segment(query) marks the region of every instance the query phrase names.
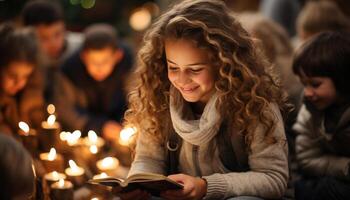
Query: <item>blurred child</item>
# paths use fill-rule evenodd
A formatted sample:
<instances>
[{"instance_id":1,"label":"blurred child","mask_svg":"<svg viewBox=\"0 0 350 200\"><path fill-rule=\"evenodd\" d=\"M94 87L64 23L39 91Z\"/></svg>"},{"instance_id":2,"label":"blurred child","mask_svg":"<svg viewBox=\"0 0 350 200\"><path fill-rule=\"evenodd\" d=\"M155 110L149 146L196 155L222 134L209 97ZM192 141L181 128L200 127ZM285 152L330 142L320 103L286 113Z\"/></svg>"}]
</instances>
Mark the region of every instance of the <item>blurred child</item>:
<instances>
[{"instance_id":1,"label":"blurred child","mask_svg":"<svg viewBox=\"0 0 350 200\"><path fill-rule=\"evenodd\" d=\"M305 103L302 107L298 115L297 121L293 128L299 134L296 139L296 155L303 178L296 185L296 199L350 199L350 176L349 172L350 158L350 78L350 37L349 33L335 33L327 32L320 34L306 43L296 55L293 66L294 73L298 75L304 86L304 93Z\"/></svg>"},{"instance_id":2,"label":"blurred child","mask_svg":"<svg viewBox=\"0 0 350 200\"><path fill-rule=\"evenodd\" d=\"M327 0L320 0L318 1L308 1L301 11L298 16L296 25L298 37L301 43L301 44L313 36L323 31L339 31L350 30L350 26L349 19L342 11L335 2Z\"/></svg>"},{"instance_id":3,"label":"blurred child","mask_svg":"<svg viewBox=\"0 0 350 200\"><path fill-rule=\"evenodd\" d=\"M275 69L279 76L281 81L281 84L288 94L290 103L294 106L293 112L289 114L286 123L286 129L289 134L289 130L295 121L296 116L299 109L301 105L302 89L302 85L298 80L296 75L292 72L293 50L289 36L282 26L265 17L260 14L256 13L240 13L238 16L244 28L251 34L255 41L258 47L261 47L262 53L265 54L269 62L274 65Z\"/></svg>"},{"instance_id":4,"label":"blurred child","mask_svg":"<svg viewBox=\"0 0 350 200\"><path fill-rule=\"evenodd\" d=\"M44 95L45 99L48 103L52 103L53 100L54 90L60 75L58 67L59 68L65 60L75 52L81 46L83 38L82 34L75 33L66 31L63 11L59 1L37 0L33 0L26 3L22 11L21 15L24 26L33 26L35 29L39 40L40 48L44 55L41 59L42 66L44 74L44 82L45 88Z\"/></svg>"},{"instance_id":5,"label":"blurred child","mask_svg":"<svg viewBox=\"0 0 350 200\"><path fill-rule=\"evenodd\" d=\"M118 41L116 31L110 25L102 24L96 24L87 28L85 32L85 40L82 49L71 56L63 66L62 70L65 80L59 83L59 89L55 98L56 99L57 111L61 121L70 130L82 130L85 134L90 130L94 130L103 136L108 139L116 139L122 127L120 123L126 109L126 102L124 90L124 80L128 71L130 70L133 64L133 59L130 50L124 46L122 42Z\"/></svg>"},{"instance_id":6,"label":"blurred child","mask_svg":"<svg viewBox=\"0 0 350 200\"><path fill-rule=\"evenodd\" d=\"M184 185L183 190L165 191L160 194L166 199L243 199L280 198L284 193L287 185L288 175L287 146L280 109L285 108L285 100L277 84L268 72L268 67L256 52L253 42L247 33L230 13L224 2L215 0L187 0L180 3L161 16L153 25L145 36L143 45L139 53L139 61L133 81L136 82L129 95L129 109L125 116L127 126L135 126L138 132L135 158L128 175L140 172L149 172L169 175L170 178ZM126 193L119 193L117 188L115 192L123 199L146 199L150 196L145 191L137 190Z\"/></svg>"},{"instance_id":7,"label":"blurred child","mask_svg":"<svg viewBox=\"0 0 350 200\"><path fill-rule=\"evenodd\" d=\"M10 25L4 24L0 26L0 85L0 129L3 133L10 134L16 134L18 130L18 125L19 121L24 121L34 128L38 128L42 120L44 120L44 104L42 83L42 79L37 70L38 58L39 52L35 35L32 29L24 29L16 30Z\"/></svg>"},{"instance_id":8,"label":"blurred child","mask_svg":"<svg viewBox=\"0 0 350 200\"><path fill-rule=\"evenodd\" d=\"M28 1L28 2L24 7L21 14L22 16L23 24L26 26L33 26L37 32L41 48L44 54L52 61L57 61L62 62L76 50L80 47L82 41L82 37L76 33L66 32L63 11L61 6L58 1L38 0Z\"/></svg>"},{"instance_id":9,"label":"blurred child","mask_svg":"<svg viewBox=\"0 0 350 200\"><path fill-rule=\"evenodd\" d=\"M5 200L27 200L33 198L34 190L34 172L32 166L32 161L30 156L23 146L14 139L1 133L0 134L0 185L0 199Z\"/></svg>"}]
</instances>

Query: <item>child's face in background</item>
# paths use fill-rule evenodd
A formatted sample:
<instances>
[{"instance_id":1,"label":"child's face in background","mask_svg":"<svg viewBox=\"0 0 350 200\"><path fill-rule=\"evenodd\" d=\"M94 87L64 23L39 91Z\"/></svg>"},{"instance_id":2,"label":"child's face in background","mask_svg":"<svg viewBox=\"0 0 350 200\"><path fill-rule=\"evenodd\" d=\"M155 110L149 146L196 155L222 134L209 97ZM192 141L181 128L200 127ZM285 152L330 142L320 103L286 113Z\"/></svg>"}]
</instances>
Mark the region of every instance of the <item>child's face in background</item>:
<instances>
[{"instance_id":1,"label":"child's face in background","mask_svg":"<svg viewBox=\"0 0 350 200\"><path fill-rule=\"evenodd\" d=\"M189 102L196 102L207 103L210 98L215 91L214 82L215 84L214 72L213 68L210 64L207 52L202 49L197 48L194 43L188 40L181 39L175 40L168 39L165 43L165 49L168 67L168 77L173 86L179 90L185 100Z\"/></svg>"},{"instance_id":2,"label":"child's face in background","mask_svg":"<svg viewBox=\"0 0 350 200\"><path fill-rule=\"evenodd\" d=\"M309 77L303 76L305 77L301 77L301 82L303 83L304 87L304 95L305 99L309 101L311 103L319 110L323 110L325 109L337 101L337 94L336 89L333 82L330 78L326 77Z\"/></svg>"},{"instance_id":3,"label":"child's face in background","mask_svg":"<svg viewBox=\"0 0 350 200\"><path fill-rule=\"evenodd\" d=\"M20 61L18 62L12 62L5 68L1 71L1 82L2 90L7 94L11 96L15 95L26 86L28 80L33 70L33 65L29 63Z\"/></svg>"},{"instance_id":4,"label":"child's face in background","mask_svg":"<svg viewBox=\"0 0 350 200\"><path fill-rule=\"evenodd\" d=\"M41 49L46 55L52 59L56 59L59 58L62 52L64 47L65 31L65 26L63 22L64 21L60 21L55 23L47 25L44 24L36 26L36 30L38 37Z\"/></svg>"},{"instance_id":5,"label":"child's face in background","mask_svg":"<svg viewBox=\"0 0 350 200\"><path fill-rule=\"evenodd\" d=\"M112 72L113 71L116 64L119 59L118 56L118 50L113 49L109 47L106 48L97 50L91 49L82 51L81 57L86 66L86 68L89 74L94 80L98 81L102 81L106 79Z\"/></svg>"}]
</instances>

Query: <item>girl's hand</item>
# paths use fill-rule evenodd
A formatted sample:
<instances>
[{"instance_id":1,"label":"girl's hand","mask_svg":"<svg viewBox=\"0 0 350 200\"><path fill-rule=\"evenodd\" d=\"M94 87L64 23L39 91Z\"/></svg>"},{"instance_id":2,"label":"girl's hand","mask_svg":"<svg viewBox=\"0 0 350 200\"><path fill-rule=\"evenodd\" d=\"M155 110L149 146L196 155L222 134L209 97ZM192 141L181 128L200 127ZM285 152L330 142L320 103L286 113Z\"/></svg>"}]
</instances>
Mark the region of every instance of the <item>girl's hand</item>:
<instances>
[{"instance_id":1,"label":"girl's hand","mask_svg":"<svg viewBox=\"0 0 350 200\"><path fill-rule=\"evenodd\" d=\"M134 190L129 192L125 192L121 193L121 187L115 187L114 189L113 187L113 192L116 196L120 197L121 200L149 200L151 199L151 195L147 192L139 189Z\"/></svg>"},{"instance_id":2,"label":"girl's hand","mask_svg":"<svg viewBox=\"0 0 350 200\"><path fill-rule=\"evenodd\" d=\"M161 197L162 197L168 200L196 200L201 199L206 195L207 187L206 181L204 179L197 177L193 177L188 175L182 174L177 174L175 175L170 175L169 178L184 185L184 188L181 190L168 190L161 193Z\"/></svg>"}]
</instances>

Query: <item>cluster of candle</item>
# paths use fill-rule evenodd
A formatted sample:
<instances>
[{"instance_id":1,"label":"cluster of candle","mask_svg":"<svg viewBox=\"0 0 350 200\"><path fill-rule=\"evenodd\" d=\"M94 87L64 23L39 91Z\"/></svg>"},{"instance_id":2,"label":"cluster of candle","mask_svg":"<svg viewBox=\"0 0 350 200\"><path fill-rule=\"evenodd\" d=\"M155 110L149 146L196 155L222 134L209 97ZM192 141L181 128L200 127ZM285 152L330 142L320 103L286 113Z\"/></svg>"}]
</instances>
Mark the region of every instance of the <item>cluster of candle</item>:
<instances>
[{"instance_id":1,"label":"cluster of candle","mask_svg":"<svg viewBox=\"0 0 350 200\"><path fill-rule=\"evenodd\" d=\"M115 157L109 156L101 159L100 154L102 148L105 144L104 140L91 130L88 132L87 137L82 138L82 133L78 129L72 132L60 131L60 124L56 121L55 108L51 103L47 108L47 112L49 113L47 120L42 122L39 135L24 122L20 122L18 125L20 129L19 134L22 137L26 140L30 138L37 143L26 148L38 150L38 141L44 146L42 150L47 151L36 155L41 161L47 173L43 177L49 185L50 190L52 190L54 195L61 195L61 198L70 200L73 187L81 185L86 181L88 174L82 166L87 166L91 170L90 165L93 164L93 171L100 173L93 176L94 179L99 178L105 178L109 176L113 176L120 166L119 160ZM136 128L128 127L122 130L119 134L119 139L116 143L126 150L136 132ZM64 158L71 158L68 162L69 167L65 169L65 165ZM69 197L62 197L61 192L65 190L69 191L62 193L67 193ZM76 162L72 158L77 158L79 157L78 163L83 164L79 167ZM76 155L72 152L77 152L77 155ZM85 154L90 156L84 157ZM85 149L84 152L80 150Z\"/></svg>"}]
</instances>

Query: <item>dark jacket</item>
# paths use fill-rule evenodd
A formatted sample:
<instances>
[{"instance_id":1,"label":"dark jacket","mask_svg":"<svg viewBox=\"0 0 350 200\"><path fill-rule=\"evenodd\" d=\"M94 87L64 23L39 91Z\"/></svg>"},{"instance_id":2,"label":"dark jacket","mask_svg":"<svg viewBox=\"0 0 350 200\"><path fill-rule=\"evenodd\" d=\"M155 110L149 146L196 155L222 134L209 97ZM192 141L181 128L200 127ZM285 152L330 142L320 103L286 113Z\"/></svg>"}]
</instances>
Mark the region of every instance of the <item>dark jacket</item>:
<instances>
[{"instance_id":1,"label":"dark jacket","mask_svg":"<svg viewBox=\"0 0 350 200\"><path fill-rule=\"evenodd\" d=\"M103 81L95 81L88 73L85 66L80 57L80 51L77 52L67 59L67 60L62 67L62 74L59 78L58 87L55 91L55 103L57 107L58 118L62 123L65 129L70 131L77 130L82 130L84 135L89 130L93 130L100 134L103 124L110 120L121 121L127 107L126 100L126 95L124 90L125 86L125 79L133 64L133 57L131 51L127 47L123 46L121 47L124 52L124 56L120 62L115 67L112 73Z\"/></svg>"},{"instance_id":2,"label":"dark jacket","mask_svg":"<svg viewBox=\"0 0 350 200\"><path fill-rule=\"evenodd\" d=\"M350 152L349 148L350 144L350 105L340 108L336 111L329 112L332 114L331 118L333 122L327 124L325 118L325 113L315 110L311 107L304 104L299 112L296 124L294 124L293 128L298 134L296 141L296 156L303 173L316 176L323 176L327 175L330 176L343 177L347 175L350 162ZM340 116L333 116L335 114Z\"/></svg>"}]
</instances>

